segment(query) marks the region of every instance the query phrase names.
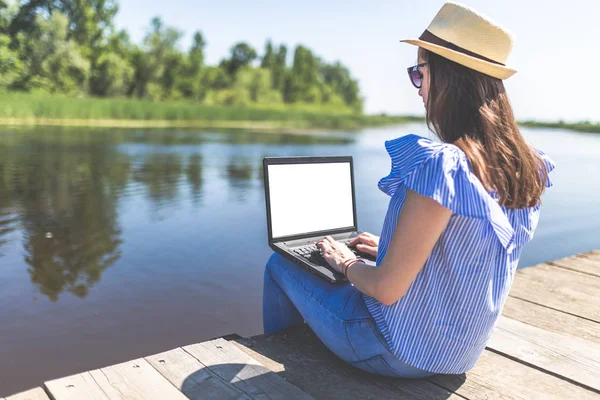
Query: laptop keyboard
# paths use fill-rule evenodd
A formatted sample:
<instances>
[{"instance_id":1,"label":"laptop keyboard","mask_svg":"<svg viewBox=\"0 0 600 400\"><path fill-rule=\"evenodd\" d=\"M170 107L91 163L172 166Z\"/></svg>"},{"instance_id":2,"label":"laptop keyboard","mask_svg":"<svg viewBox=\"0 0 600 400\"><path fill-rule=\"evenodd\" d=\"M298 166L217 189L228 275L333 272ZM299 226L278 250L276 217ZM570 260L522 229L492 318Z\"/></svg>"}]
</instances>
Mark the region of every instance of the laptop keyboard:
<instances>
[{"instance_id":1,"label":"laptop keyboard","mask_svg":"<svg viewBox=\"0 0 600 400\"><path fill-rule=\"evenodd\" d=\"M314 244L298 248L293 249L293 252L309 261L313 263L313 264L326 266L328 265L324 258L322 257L320 249ZM345 240L341 240L338 242L348 245L352 239L347 239ZM354 249L350 249L353 253L357 254L358 252Z\"/></svg>"}]
</instances>

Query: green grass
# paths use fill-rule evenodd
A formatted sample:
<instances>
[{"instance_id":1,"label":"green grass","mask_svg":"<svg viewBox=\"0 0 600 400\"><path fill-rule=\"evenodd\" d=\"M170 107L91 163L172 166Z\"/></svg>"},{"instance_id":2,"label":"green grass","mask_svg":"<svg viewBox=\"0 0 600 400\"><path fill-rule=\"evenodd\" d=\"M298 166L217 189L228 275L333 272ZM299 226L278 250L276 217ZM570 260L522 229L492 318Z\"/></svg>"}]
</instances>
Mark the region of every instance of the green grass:
<instances>
[{"instance_id":1,"label":"green grass","mask_svg":"<svg viewBox=\"0 0 600 400\"><path fill-rule=\"evenodd\" d=\"M0 124L7 121L18 124L80 125L122 127L140 127L133 122L143 122L144 127L186 126L227 129L250 128L270 130L317 129L359 129L365 127L414 122L424 122L424 117L416 116L397 116L356 114L346 109L335 109L325 106L307 104L289 105L257 105L249 107L243 107L207 105L183 101L175 102L154 102L145 100L114 98L110 99L90 98L73 98L60 95L17 93L0 93ZM582 132L600 133L600 124L588 122L568 123L563 121L555 122L543 122L527 120L519 123L522 127L564 129Z\"/></svg>"},{"instance_id":2,"label":"green grass","mask_svg":"<svg viewBox=\"0 0 600 400\"><path fill-rule=\"evenodd\" d=\"M0 97L0 119L8 119L33 122L37 119L66 120L98 120L149 121L170 121L185 122L199 121L209 125L211 121L217 124L224 121L268 122L271 127L304 128L348 129L402 123L423 120L418 117L401 117L382 115L365 115L352 113L347 110L333 110L313 105L283 106L263 106L243 107L211 106L188 102L156 102L132 99L75 98L57 95L17 93L3 93Z\"/></svg>"},{"instance_id":3,"label":"green grass","mask_svg":"<svg viewBox=\"0 0 600 400\"><path fill-rule=\"evenodd\" d=\"M528 120L520 123L520 125L525 127L540 128L549 128L564 129L576 131L581 132L600 133L600 124L593 123L589 122L567 123L563 121L555 122L541 122Z\"/></svg>"}]
</instances>

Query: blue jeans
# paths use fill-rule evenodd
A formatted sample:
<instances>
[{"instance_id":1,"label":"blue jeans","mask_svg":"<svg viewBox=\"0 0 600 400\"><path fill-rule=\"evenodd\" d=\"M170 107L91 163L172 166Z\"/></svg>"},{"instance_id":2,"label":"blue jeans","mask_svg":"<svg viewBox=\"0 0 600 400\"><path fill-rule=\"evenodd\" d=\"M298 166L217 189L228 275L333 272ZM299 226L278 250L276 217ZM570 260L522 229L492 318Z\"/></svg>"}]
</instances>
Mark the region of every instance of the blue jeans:
<instances>
[{"instance_id":1,"label":"blue jeans","mask_svg":"<svg viewBox=\"0 0 600 400\"><path fill-rule=\"evenodd\" d=\"M408 378L420 378L433 375L433 373L415 368L398 360L390 351L385 339L379 330L364 301L363 295L351 284L332 284L275 253L269 260L265 268L263 303L263 321L265 333L274 333L283 329L306 322L322 342L326 346L341 359L362 370L378 375Z\"/></svg>"}]
</instances>

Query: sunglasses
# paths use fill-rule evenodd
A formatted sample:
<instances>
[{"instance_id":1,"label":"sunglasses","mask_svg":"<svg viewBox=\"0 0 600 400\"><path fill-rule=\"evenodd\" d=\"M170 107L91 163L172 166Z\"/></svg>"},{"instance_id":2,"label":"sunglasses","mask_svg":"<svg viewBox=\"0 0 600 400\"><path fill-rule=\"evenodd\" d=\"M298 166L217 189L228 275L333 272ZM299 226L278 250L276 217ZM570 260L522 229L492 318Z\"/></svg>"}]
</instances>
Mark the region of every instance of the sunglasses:
<instances>
[{"instance_id":1,"label":"sunglasses","mask_svg":"<svg viewBox=\"0 0 600 400\"><path fill-rule=\"evenodd\" d=\"M423 74L418 69L427 65L427 63L422 63L411 67L407 67L407 71L412 84L417 88L421 88L423 78Z\"/></svg>"}]
</instances>

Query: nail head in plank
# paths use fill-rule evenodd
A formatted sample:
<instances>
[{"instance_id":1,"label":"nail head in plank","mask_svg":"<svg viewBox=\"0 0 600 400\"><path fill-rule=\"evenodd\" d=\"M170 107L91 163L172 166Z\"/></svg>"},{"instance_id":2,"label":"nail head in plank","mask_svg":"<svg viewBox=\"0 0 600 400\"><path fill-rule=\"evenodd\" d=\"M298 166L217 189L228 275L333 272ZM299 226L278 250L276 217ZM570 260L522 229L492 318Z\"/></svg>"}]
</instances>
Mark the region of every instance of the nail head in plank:
<instances>
[{"instance_id":1,"label":"nail head in plank","mask_svg":"<svg viewBox=\"0 0 600 400\"><path fill-rule=\"evenodd\" d=\"M49 398L42 388L35 388L30 390L29 390L7 397L6 400L49 400Z\"/></svg>"},{"instance_id":2,"label":"nail head in plank","mask_svg":"<svg viewBox=\"0 0 600 400\"><path fill-rule=\"evenodd\" d=\"M559 375L600 391L600 348L597 344L564 334L554 333L502 316L498 320L497 326L487 347L542 369Z\"/></svg>"},{"instance_id":3,"label":"nail head in plank","mask_svg":"<svg viewBox=\"0 0 600 400\"><path fill-rule=\"evenodd\" d=\"M109 398L93 378L90 372L82 373L50 381L44 383L45 387L51 394L54 399L59 400L77 400L81 399L92 400L110 400Z\"/></svg>"},{"instance_id":4,"label":"nail head in plank","mask_svg":"<svg viewBox=\"0 0 600 400\"><path fill-rule=\"evenodd\" d=\"M170 351L150 356L145 358L147 362L151 365L177 388L181 390L189 399L223 400L232 399L247 400L251 399L241 391L231 384L223 380L195 358L181 348L177 348Z\"/></svg>"},{"instance_id":5,"label":"nail head in plank","mask_svg":"<svg viewBox=\"0 0 600 400\"><path fill-rule=\"evenodd\" d=\"M534 266L518 270L509 295L523 299L562 311L600 322L600 285L600 278L545 264Z\"/></svg>"},{"instance_id":6,"label":"nail head in plank","mask_svg":"<svg viewBox=\"0 0 600 400\"><path fill-rule=\"evenodd\" d=\"M312 397L267 368L229 342L222 339L187 346L182 348L227 382L231 382L236 387L252 397L262 397L274 400L305 399L312 399Z\"/></svg>"}]
</instances>

